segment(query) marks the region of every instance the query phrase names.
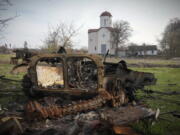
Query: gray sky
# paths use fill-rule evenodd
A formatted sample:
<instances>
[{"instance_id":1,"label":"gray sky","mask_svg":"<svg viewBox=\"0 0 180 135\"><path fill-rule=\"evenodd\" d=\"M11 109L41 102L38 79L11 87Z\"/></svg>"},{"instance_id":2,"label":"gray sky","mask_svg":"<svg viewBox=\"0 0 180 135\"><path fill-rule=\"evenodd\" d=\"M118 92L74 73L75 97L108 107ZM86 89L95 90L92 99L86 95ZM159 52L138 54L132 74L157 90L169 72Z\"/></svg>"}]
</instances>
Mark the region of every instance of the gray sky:
<instances>
[{"instance_id":1,"label":"gray sky","mask_svg":"<svg viewBox=\"0 0 180 135\"><path fill-rule=\"evenodd\" d=\"M34 47L38 48L42 45L48 31L48 26L56 26L59 22L63 22L67 24L74 23L75 27L79 27L82 26L80 30L78 35L74 38L75 44L75 48L80 48L83 46L88 46L88 35L87 31L91 28L99 28L99 17L102 12L106 10L110 12L113 16L113 21L120 20L125 20L129 22L133 30L132 36L130 38L129 42L134 42L140 44L144 43L153 44L157 44L157 39L161 37L161 34L170 19L176 17L180 17L180 0L11 0L13 6L9 7L7 11L0 13L3 18L13 16L17 13L20 16L10 22L4 34L6 38L4 39L0 39L0 43L11 43L15 47L23 47L24 40L28 41L29 47Z\"/></svg>"}]
</instances>

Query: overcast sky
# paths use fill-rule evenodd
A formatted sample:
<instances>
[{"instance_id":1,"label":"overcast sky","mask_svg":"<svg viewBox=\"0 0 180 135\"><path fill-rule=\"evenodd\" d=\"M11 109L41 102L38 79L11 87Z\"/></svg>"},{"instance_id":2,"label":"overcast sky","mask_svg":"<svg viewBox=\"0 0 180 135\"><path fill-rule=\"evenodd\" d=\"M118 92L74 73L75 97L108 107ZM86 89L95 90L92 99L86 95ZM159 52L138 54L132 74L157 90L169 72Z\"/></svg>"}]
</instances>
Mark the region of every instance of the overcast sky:
<instances>
[{"instance_id":1,"label":"overcast sky","mask_svg":"<svg viewBox=\"0 0 180 135\"><path fill-rule=\"evenodd\" d=\"M113 15L112 21L121 20L125 20L129 22L133 30L132 36L130 37L129 42L134 42L140 44L144 43L151 44L157 44L157 39L161 37L161 34L170 19L176 17L180 17L180 0L11 0L13 6L10 6L7 11L1 12L0 15L4 17L10 17L16 14L20 16L15 19L9 23L9 25L4 33L5 39L0 39L0 43L11 43L15 47L22 47L25 40L29 43L29 47L36 48L40 47L43 43L43 41L47 35L48 30L48 26L56 26L59 22L63 22L67 24L74 23L75 27L81 27L78 35L74 38L75 44L75 48L80 48L83 46L88 46L88 29L93 28L99 28L100 22L99 15L104 11L108 11Z\"/></svg>"}]
</instances>

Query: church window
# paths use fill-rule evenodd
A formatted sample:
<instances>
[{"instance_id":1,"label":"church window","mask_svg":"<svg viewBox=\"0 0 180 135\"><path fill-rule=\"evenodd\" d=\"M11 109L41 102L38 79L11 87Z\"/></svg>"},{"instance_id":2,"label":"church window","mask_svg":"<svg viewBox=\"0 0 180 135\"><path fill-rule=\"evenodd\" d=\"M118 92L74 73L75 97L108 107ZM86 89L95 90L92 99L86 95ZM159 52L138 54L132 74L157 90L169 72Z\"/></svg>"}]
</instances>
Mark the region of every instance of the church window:
<instances>
[{"instance_id":1,"label":"church window","mask_svg":"<svg viewBox=\"0 0 180 135\"><path fill-rule=\"evenodd\" d=\"M102 37L104 38L106 35L103 33Z\"/></svg>"},{"instance_id":2,"label":"church window","mask_svg":"<svg viewBox=\"0 0 180 135\"><path fill-rule=\"evenodd\" d=\"M106 25L106 19L104 19L104 25Z\"/></svg>"},{"instance_id":3,"label":"church window","mask_svg":"<svg viewBox=\"0 0 180 135\"><path fill-rule=\"evenodd\" d=\"M95 51L96 49L96 45L94 49Z\"/></svg>"}]
</instances>

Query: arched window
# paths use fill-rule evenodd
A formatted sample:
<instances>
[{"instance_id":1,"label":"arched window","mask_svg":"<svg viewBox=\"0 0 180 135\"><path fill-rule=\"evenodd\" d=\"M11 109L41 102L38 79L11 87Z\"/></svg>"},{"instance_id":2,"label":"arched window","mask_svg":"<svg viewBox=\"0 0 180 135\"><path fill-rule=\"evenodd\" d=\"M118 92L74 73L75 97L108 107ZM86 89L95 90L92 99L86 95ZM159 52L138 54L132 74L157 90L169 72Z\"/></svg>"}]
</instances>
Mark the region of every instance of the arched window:
<instances>
[{"instance_id":1,"label":"arched window","mask_svg":"<svg viewBox=\"0 0 180 135\"><path fill-rule=\"evenodd\" d=\"M108 20L104 19L104 23L105 27L107 22L106 21Z\"/></svg>"},{"instance_id":2,"label":"arched window","mask_svg":"<svg viewBox=\"0 0 180 135\"><path fill-rule=\"evenodd\" d=\"M102 37L104 38L106 36L103 32Z\"/></svg>"}]
</instances>

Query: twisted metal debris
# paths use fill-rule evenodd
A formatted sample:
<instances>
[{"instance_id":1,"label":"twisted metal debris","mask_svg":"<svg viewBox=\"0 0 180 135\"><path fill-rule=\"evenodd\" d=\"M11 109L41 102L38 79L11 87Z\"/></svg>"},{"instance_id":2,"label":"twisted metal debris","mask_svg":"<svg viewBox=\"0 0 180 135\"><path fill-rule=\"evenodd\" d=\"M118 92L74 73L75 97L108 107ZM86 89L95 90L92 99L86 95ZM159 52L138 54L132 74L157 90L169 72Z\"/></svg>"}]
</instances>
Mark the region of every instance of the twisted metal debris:
<instances>
[{"instance_id":1,"label":"twisted metal debris","mask_svg":"<svg viewBox=\"0 0 180 135\"><path fill-rule=\"evenodd\" d=\"M57 105L44 106L40 104L40 103L35 100L36 101L31 101L27 104L25 108L28 118L33 119L43 119L50 118L63 117L64 115L73 114L79 112L88 110L92 110L102 106L104 104L109 100L112 99L111 95L108 94L110 93L104 92L103 92L99 94L99 95L92 99L83 101L79 101L79 102L72 105L68 105L68 106L61 107Z\"/></svg>"}]
</instances>

